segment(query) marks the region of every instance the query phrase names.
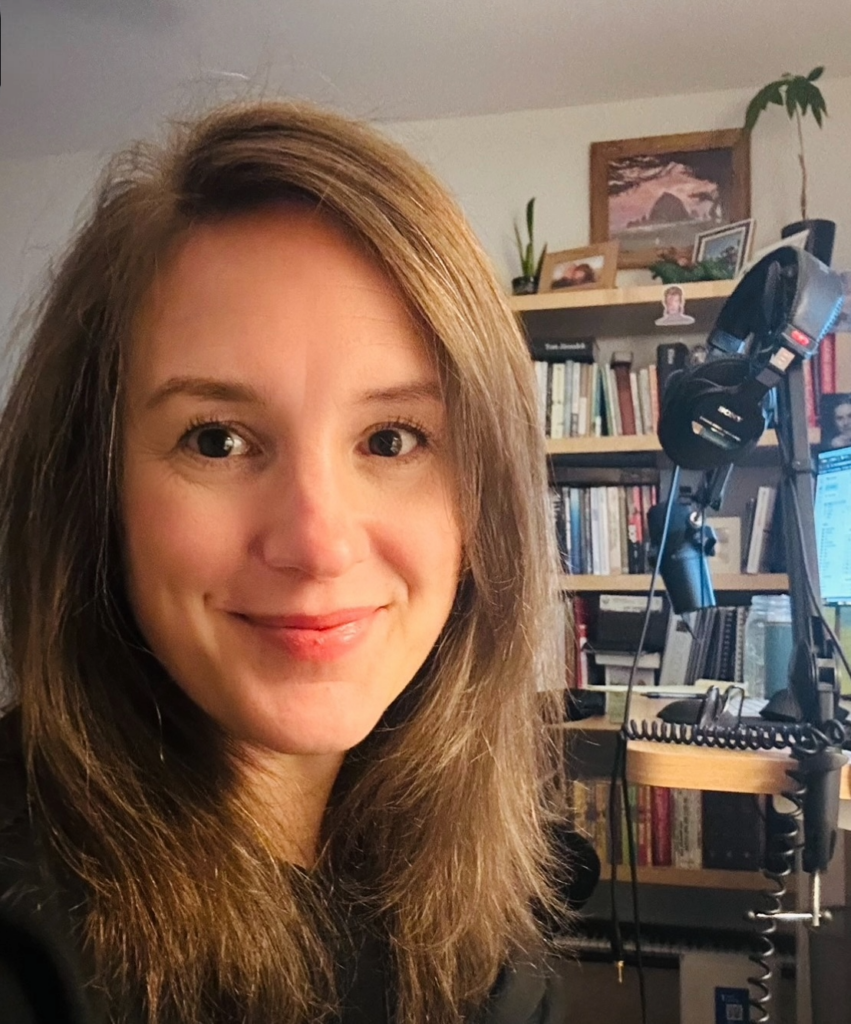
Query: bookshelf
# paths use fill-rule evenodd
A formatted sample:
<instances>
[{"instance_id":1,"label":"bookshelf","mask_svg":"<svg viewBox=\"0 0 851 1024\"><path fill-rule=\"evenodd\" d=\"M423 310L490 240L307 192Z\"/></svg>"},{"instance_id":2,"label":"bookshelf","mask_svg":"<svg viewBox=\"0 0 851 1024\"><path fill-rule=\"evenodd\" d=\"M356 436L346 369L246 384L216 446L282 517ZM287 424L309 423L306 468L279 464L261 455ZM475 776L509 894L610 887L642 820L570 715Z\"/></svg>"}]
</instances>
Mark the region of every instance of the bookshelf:
<instances>
[{"instance_id":1,"label":"bookshelf","mask_svg":"<svg viewBox=\"0 0 851 1024\"><path fill-rule=\"evenodd\" d=\"M662 454L662 449L656 434L647 435L593 436L547 439L547 451L550 456L567 456L598 455L616 453L622 454L655 453ZM766 430L758 443L758 448L777 448L776 431ZM820 431L812 428L808 434L811 445L818 445L820 440Z\"/></svg>"},{"instance_id":2,"label":"bookshelf","mask_svg":"<svg viewBox=\"0 0 851 1024\"><path fill-rule=\"evenodd\" d=\"M636 876L639 884L658 885L686 888L715 889L745 891L759 891L771 888L771 884L760 872L719 870L702 868L698 869L687 869L671 867L638 867ZM618 881L625 881L629 879L629 868L619 864L617 876ZM611 877L610 865L602 865L600 881L609 881Z\"/></svg>"},{"instance_id":3,"label":"bookshelf","mask_svg":"<svg viewBox=\"0 0 851 1024\"><path fill-rule=\"evenodd\" d=\"M691 283L683 286L687 309L696 322L676 332L656 327L665 286L661 283L631 287L513 297L509 301L529 336L545 340L590 337L597 339L597 358L606 363L618 349L632 349L636 366L654 364L657 344L682 340L681 333L703 342L735 285L733 281ZM699 789L735 793L780 793L788 784L786 769L794 764L785 752L773 752L765 756L743 753L730 759L727 752L647 743L629 743L628 776L636 784L672 789ZM563 466L573 475L560 478L578 486L593 486L600 482L616 483L612 476L592 476L597 471L623 473L623 484L645 483L649 476L671 467L655 434L594 435L548 439L547 448L555 480ZM637 876L642 885L750 892L762 890L766 884L761 872L642 865ZM651 578L648 572L611 575L562 575L561 587L568 594L618 593L639 595L647 592ZM714 575L715 591L734 595L731 603L741 603L750 593L787 593L789 580L784 573ZM569 748L582 759L579 748L591 746L603 751L621 725L603 717L568 723ZM766 430L752 459L756 468L776 463L777 439L775 432ZM633 718L654 717L664 702L648 698L634 703ZM628 879L628 869L618 868L619 881ZM812 431L811 443L818 444L819 431ZM695 751L697 763L683 763Z\"/></svg>"},{"instance_id":4,"label":"bookshelf","mask_svg":"<svg viewBox=\"0 0 851 1024\"><path fill-rule=\"evenodd\" d=\"M571 592L634 592L641 593L647 591L651 578L650 574L624 574L603 576L601 575L579 574L577 575L562 575L561 580L562 589ZM784 574L761 573L757 574L727 574L713 575L713 587L718 592L742 592L785 593L788 589L788 577ZM661 578L657 582L657 590L662 592L665 588Z\"/></svg>"},{"instance_id":5,"label":"bookshelf","mask_svg":"<svg viewBox=\"0 0 851 1024\"><path fill-rule=\"evenodd\" d=\"M629 742L627 753L627 773L630 781L640 784L673 788L777 795L792 785L786 773L798 764L786 751L778 750L756 752L712 749L642 741ZM851 801L851 767L848 763L842 771L840 785L840 800Z\"/></svg>"}]
</instances>

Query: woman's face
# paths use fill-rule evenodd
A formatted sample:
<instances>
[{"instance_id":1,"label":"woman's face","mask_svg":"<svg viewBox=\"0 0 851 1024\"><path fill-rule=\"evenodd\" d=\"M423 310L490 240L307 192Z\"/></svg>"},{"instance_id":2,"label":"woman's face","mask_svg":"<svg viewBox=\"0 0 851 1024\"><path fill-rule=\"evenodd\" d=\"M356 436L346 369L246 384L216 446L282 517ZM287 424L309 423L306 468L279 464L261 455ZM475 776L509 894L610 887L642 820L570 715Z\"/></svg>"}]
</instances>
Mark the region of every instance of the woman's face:
<instances>
[{"instance_id":1,"label":"woman's face","mask_svg":"<svg viewBox=\"0 0 851 1024\"><path fill-rule=\"evenodd\" d=\"M123 507L129 595L140 626L153 651L182 689L232 735L254 746L291 755L342 752L361 741L425 661L450 613L461 566L461 541L447 441L447 415L433 361L394 285L337 227L308 210L279 209L195 229L165 267L139 320L128 372Z\"/></svg>"},{"instance_id":2,"label":"woman's face","mask_svg":"<svg viewBox=\"0 0 851 1024\"><path fill-rule=\"evenodd\" d=\"M836 407L834 411L834 420L838 433L844 436L851 436L851 403L845 402L841 402Z\"/></svg>"}]
</instances>

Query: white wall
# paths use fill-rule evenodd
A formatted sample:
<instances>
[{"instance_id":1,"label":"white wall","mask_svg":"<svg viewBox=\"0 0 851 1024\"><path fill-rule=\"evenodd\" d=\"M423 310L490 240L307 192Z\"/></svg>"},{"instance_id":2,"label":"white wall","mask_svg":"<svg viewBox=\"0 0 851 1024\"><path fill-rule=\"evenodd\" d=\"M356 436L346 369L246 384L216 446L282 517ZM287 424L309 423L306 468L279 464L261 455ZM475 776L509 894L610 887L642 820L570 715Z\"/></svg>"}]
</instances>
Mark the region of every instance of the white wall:
<instances>
[{"instance_id":1,"label":"white wall","mask_svg":"<svg viewBox=\"0 0 851 1024\"><path fill-rule=\"evenodd\" d=\"M587 244L589 231L588 152L592 141L733 127L741 124L751 91L731 90L712 93L549 110L385 125L385 129L428 163L457 195L507 285L518 269L512 239L512 219L521 216L528 198L536 195L538 236L554 250ZM6 338L14 310L34 287L50 255L62 245L106 155L82 152L29 161L0 160L0 342ZM851 161L851 77L823 82L830 115L821 131L813 124L806 126L810 183L810 213L838 221L835 266L851 268L851 215L848 198ZM782 224L797 219L799 186L794 128L781 108L772 108L756 128L752 148L753 213L757 220L756 246L776 239Z\"/></svg>"},{"instance_id":2,"label":"white wall","mask_svg":"<svg viewBox=\"0 0 851 1024\"><path fill-rule=\"evenodd\" d=\"M4 345L13 320L34 294L51 257L58 253L71 234L77 212L92 190L102 160L96 153L77 153L30 160L0 160L0 297L0 346ZM6 375L0 367L0 381Z\"/></svg>"},{"instance_id":3,"label":"white wall","mask_svg":"<svg viewBox=\"0 0 851 1024\"><path fill-rule=\"evenodd\" d=\"M522 219L527 199L536 196L536 235L553 250L585 245L589 240L589 147L592 142L684 132L729 128L741 125L752 90L729 91L549 110L389 125L388 131L429 164L454 192L494 260L506 285L519 270L512 232L513 218ZM830 114L823 129L804 124L809 176L809 214L838 221L834 265L851 268L851 172L851 78L824 81L823 89ZM795 128L780 107L772 107L758 123L752 138L752 213L756 221L756 247L777 239L782 225L799 219L799 180Z\"/></svg>"}]
</instances>

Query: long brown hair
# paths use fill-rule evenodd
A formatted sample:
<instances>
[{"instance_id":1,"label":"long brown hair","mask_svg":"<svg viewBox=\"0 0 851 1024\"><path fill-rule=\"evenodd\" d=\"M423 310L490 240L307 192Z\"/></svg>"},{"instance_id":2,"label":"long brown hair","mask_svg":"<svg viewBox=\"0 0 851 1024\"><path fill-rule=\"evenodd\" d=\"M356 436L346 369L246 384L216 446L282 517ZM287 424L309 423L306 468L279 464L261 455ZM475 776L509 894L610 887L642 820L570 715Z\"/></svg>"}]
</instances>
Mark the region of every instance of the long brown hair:
<instances>
[{"instance_id":1,"label":"long brown hair","mask_svg":"<svg viewBox=\"0 0 851 1024\"><path fill-rule=\"evenodd\" d=\"M371 128L307 106L257 101L223 108L175 129L163 147L138 145L110 163L93 206L53 277L0 422L0 552L4 654L21 713L32 803L59 872L84 892L82 935L92 958L93 987L102 991L115 1021L139 1004L150 1022L220 1020L300 1022L319 1018L336 1004L334 956L341 928L336 906L352 908L389 943L401 1022L456 1022L483 1001L505 959L542 943L533 908L549 901L542 774L546 761L536 684L554 672L550 618L555 578L547 518L545 464L527 350L489 264L452 199L423 167ZM307 880L276 861L271 840L241 799L225 736L170 681L147 649L129 611L122 579L119 503L122 370L136 314L165 256L196 225L291 198L309 201L346 225L397 283L435 349L447 393L466 561L453 612L426 665L372 735L347 758L325 817L320 860Z\"/></svg>"}]
</instances>

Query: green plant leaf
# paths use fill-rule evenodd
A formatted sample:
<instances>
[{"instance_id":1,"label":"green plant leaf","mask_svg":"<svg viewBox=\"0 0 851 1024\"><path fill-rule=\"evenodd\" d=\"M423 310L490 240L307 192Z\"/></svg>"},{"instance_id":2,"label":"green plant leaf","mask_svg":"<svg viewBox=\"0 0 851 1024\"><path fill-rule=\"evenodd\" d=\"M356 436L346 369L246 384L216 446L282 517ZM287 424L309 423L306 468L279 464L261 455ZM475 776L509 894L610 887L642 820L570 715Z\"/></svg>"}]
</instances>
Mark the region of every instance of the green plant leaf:
<instances>
[{"instance_id":1,"label":"green plant leaf","mask_svg":"<svg viewBox=\"0 0 851 1024\"><path fill-rule=\"evenodd\" d=\"M514 231L519 259L520 259L522 270L522 266L524 251L524 247L516 221L514 223Z\"/></svg>"},{"instance_id":2,"label":"green plant leaf","mask_svg":"<svg viewBox=\"0 0 851 1024\"><path fill-rule=\"evenodd\" d=\"M547 244L545 243L541 251L536 268L534 276L536 281L539 282L543 264L547 251Z\"/></svg>"},{"instance_id":3,"label":"green plant leaf","mask_svg":"<svg viewBox=\"0 0 851 1024\"><path fill-rule=\"evenodd\" d=\"M809 82L813 82L821 77L824 71L824 66L818 66L811 71L806 77Z\"/></svg>"},{"instance_id":4,"label":"green plant leaf","mask_svg":"<svg viewBox=\"0 0 851 1024\"><path fill-rule=\"evenodd\" d=\"M771 104L783 105L783 98L781 90L783 83L776 80L760 89L750 102L746 111L745 126L745 131L751 131L755 125L761 113Z\"/></svg>"},{"instance_id":5,"label":"green plant leaf","mask_svg":"<svg viewBox=\"0 0 851 1024\"><path fill-rule=\"evenodd\" d=\"M534 212L535 198L533 197L528 201L526 209L526 219L528 235L530 240L533 238L534 232Z\"/></svg>"},{"instance_id":6,"label":"green plant leaf","mask_svg":"<svg viewBox=\"0 0 851 1024\"><path fill-rule=\"evenodd\" d=\"M790 80L786 90L785 104L787 113L790 118L794 118L797 107L797 95L794 86L794 81Z\"/></svg>"}]
</instances>

